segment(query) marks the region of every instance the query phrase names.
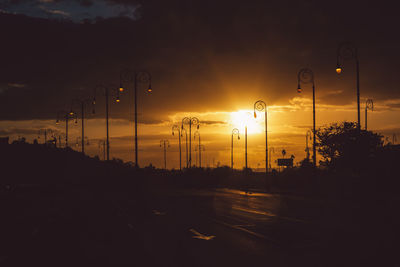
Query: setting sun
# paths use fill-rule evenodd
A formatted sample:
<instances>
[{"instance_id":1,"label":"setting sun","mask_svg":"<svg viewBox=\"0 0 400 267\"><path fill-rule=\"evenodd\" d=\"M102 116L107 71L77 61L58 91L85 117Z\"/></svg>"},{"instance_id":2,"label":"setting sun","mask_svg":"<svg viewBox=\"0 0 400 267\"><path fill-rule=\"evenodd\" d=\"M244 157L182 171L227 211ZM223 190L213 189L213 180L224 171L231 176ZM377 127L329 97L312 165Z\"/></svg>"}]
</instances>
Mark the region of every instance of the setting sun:
<instances>
[{"instance_id":1,"label":"setting sun","mask_svg":"<svg viewBox=\"0 0 400 267\"><path fill-rule=\"evenodd\" d=\"M257 118L254 118L254 112L249 110L239 110L239 111L231 113L230 124L231 122L232 126L239 129L241 133L244 133L245 126L247 125L247 128L248 134L255 134L263 132L263 127L261 123L260 125L260 119L264 120L263 119L263 115L261 115L257 114Z\"/></svg>"}]
</instances>

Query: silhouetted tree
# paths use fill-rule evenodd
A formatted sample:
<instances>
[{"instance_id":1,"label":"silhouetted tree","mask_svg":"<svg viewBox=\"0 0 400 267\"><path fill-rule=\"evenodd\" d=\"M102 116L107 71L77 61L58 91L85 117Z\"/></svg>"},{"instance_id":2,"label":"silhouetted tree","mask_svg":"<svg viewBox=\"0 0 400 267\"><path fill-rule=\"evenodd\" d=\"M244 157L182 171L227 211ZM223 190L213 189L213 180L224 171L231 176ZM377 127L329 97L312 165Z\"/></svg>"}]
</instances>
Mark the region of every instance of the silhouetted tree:
<instances>
[{"instance_id":1,"label":"silhouetted tree","mask_svg":"<svg viewBox=\"0 0 400 267\"><path fill-rule=\"evenodd\" d=\"M353 122L344 122L339 124L335 123L323 128L316 130L318 151L323 156L322 164L330 167L339 168L359 169L363 164L366 164L375 158L377 154L383 146L383 136L380 135L371 131L361 130L357 130L357 124Z\"/></svg>"}]
</instances>

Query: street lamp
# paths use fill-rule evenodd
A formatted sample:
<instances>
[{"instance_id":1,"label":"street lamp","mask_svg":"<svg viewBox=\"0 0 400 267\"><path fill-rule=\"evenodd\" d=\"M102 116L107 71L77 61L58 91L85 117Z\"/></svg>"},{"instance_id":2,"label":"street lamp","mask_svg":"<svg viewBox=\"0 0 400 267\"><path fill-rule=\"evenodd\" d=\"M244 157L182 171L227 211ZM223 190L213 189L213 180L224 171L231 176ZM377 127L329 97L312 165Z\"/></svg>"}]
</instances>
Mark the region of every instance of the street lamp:
<instances>
[{"instance_id":1,"label":"street lamp","mask_svg":"<svg viewBox=\"0 0 400 267\"><path fill-rule=\"evenodd\" d=\"M305 151L306 153L306 157L309 162L310 159L310 154L309 150L308 141L311 140L311 131L309 130L307 130L306 135L306 147Z\"/></svg>"},{"instance_id":2,"label":"street lamp","mask_svg":"<svg viewBox=\"0 0 400 267\"><path fill-rule=\"evenodd\" d=\"M199 167L200 169L202 165L201 161L202 163L201 151L205 151L205 149L204 145L200 145L195 147L195 151L198 152L199 158Z\"/></svg>"},{"instance_id":3,"label":"street lamp","mask_svg":"<svg viewBox=\"0 0 400 267\"><path fill-rule=\"evenodd\" d=\"M197 135L198 139L199 142L198 143L199 162L199 166L201 169L201 147L202 147L201 143L201 139L200 132L197 130L194 134L194 140L195 140Z\"/></svg>"},{"instance_id":4,"label":"street lamp","mask_svg":"<svg viewBox=\"0 0 400 267\"><path fill-rule=\"evenodd\" d=\"M64 119L66 124L65 125L66 129L65 140L65 147L68 148L68 123L70 119L75 119L74 124L75 125L77 125L77 114L72 111L68 112L64 111L59 111L57 114L56 125L58 125L62 119ZM72 112L72 116L71 114Z\"/></svg>"},{"instance_id":5,"label":"street lamp","mask_svg":"<svg viewBox=\"0 0 400 267\"><path fill-rule=\"evenodd\" d=\"M182 119L182 125L187 125L189 128L189 169L191 166L191 162L192 164L191 157L191 131L192 125L196 125L198 130L199 128L199 124L200 122L198 118L194 117L186 117Z\"/></svg>"},{"instance_id":6,"label":"street lamp","mask_svg":"<svg viewBox=\"0 0 400 267\"><path fill-rule=\"evenodd\" d=\"M367 113L368 109L372 111L373 111L374 105L373 101L372 99L368 99L366 100L365 113L365 130L367 130Z\"/></svg>"},{"instance_id":7,"label":"street lamp","mask_svg":"<svg viewBox=\"0 0 400 267\"><path fill-rule=\"evenodd\" d=\"M265 102L261 100L259 100L254 103L254 118L258 117L257 116L256 110L259 111L264 111L265 113L265 157L266 173L268 173L268 144L267 125L267 106Z\"/></svg>"},{"instance_id":8,"label":"street lamp","mask_svg":"<svg viewBox=\"0 0 400 267\"><path fill-rule=\"evenodd\" d=\"M240 136L239 129L235 128L232 130L231 139L231 168L233 171L233 140L235 135L237 135L237 139L240 140Z\"/></svg>"},{"instance_id":9,"label":"street lamp","mask_svg":"<svg viewBox=\"0 0 400 267\"><path fill-rule=\"evenodd\" d=\"M180 171L182 170L181 161L182 161L181 156L181 127L177 126L179 125L175 125L173 126L172 127L172 134L174 137L174 132L177 131L178 131L179 148L179 165Z\"/></svg>"},{"instance_id":10,"label":"street lamp","mask_svg":"<svg viewBox=\"0 0 400 267\"><path fill-rule=\"evenodd\" d=\"M356 76L357 98L357 109L358 127L359 131L360 129L360 91L359 66L358 51L356 47L352 44L348 42L343 43L339 44L337 51L337 63L336 70L337 74L341 74L343 70L342 66L343 64L342 62L346 60L350 60L354 59L356 63Z\"/></svg>"},{"instance_id":11,"label":"street lamp","mask_svg":"<svg viewBox=\"0 0 400 267\"><path fill-rule=\"evenodd\" d=\"M164 169L167 169L166 164L167 164L166 153L167 145L169 148L169 141L165 139L164 140L160 140L160 147L163 147L164 157Z\"/></svg>"},{"instance_id":12,"label":"street lamp","mask_svg":"<svg viewBox=\"0 0 400 267\"><path fill-rule=\"evenodd\" d=\"M85 105L88 104L92 104L93 106L92 112L94 115L95 111L94 108L95 102L95 98L92 99L88 98L83 98L81 99L74 99L72 102L71 106L75 104L75 103L79 104L79 105L81 109L81 149L82 154L85 154L85 140L84 123L85 117Z\"/></svg>"},{"instance_id":13,"label":"street lamp","mask_svg":"<svg viewBox=\"0 0 400 267\"><path fill-rule=\"evenodd\" d=\"M188 137L186 129L182 126L184 125L182 123L180 128L181 130L181 137L183 137L183 131L185 134L185 147L186 155L185 153L186 157L186 167L187 169L189 165L188 164L189 160L188 162Z\"/></svg>"},{"instance_id":14,"label":"street lamp","mask_svg":"<svg viewBox=\"0 0 400 267\"><path fill-rule=\"evenodd\" d=\"M134 84L134 127L135 161L135 167L139 167L138 160L138 140L137 127L138 122L137 115L137 91L138 83L147 83L148 87L147 92L150 93L152 92L151 79L151 74L147 71L136 71L124 70L120 72L120 86L119 90L124 92L123 83L126 82L133 82Z\"/></svg>"},{"instance_id":15,"label":"street lamp","mask_svg":"<svg viewBox=\"0 0 400 267\"><path fill-rule=\"evenodd\" d=\"M301 87L301 83L307 84L310 83L312 84L313 96L313 164L315 168L316 166L316 129L315 108L315 87L314 74L312 70L308 68L302 68L298 73L298 86L297 90L300 94L302 91Z\"/></svg>"},{"instance_id":16,"label":"street lamp","mask_svg":"<svg viewBox=\"0 0 400 267\"><path fill-rule=\"evenodd\" d=\"M248 161L247 144L247 122L250 117L251 119L251 113L249 112L247 112L245 118L244 117L245 121L245 172L247 175L248 167Z\"/></svg>"},{"instance_id":17,"label":"street lamp","mask_svg":"<svg viewBox=\"0 0 400 267\"><path fill-rule=\"evenodd\" d=\"M107 162L109 159L109 152L110 148L109 137L109 95L114 96L117 98L115 99L116 103L120 103L120 94L121 90L119 89L114 88L114 87L110 89L110 88L106 86L100 85L95 88L94 97L91 104L95 105L96 103L96 93L98 89L103 90L105 96L105 100L106 122L106 146ZM95 109L93 109L93 113L95 113Z\"/></svg>"}]
</instances>

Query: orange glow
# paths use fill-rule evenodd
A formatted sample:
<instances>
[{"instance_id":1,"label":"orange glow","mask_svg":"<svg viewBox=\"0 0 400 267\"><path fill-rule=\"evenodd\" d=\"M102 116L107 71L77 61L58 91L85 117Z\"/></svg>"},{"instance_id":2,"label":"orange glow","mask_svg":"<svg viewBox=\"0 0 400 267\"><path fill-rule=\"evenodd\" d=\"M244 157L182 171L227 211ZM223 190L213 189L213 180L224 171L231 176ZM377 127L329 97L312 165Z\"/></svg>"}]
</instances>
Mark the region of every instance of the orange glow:
<instances>
[{"instance_id":1,"label":"orange glow","mask_svg":"<svg viewBox=\"0 0 400 267\"><path fill-rule=\"evenodd\" d=\"M148 88L147 92L150 93L152 92L152 88Z\"/></svg>"},{"instance_id":2,"label":"orange glow","mask_svg":"<svg viewBox=\"0 0 400 267\"><path fill-rule=\"evenodd\" d=\"M337 67L336 70L337 74L341 74L342 70L342 68L341 67Z\"/></svg>"},{"instance_id":3,"label":"orange glow","mask_svg":"<svg viewBox=\"0 0 400 267\"><path fill-rule=\"evenodd\" d=\"M244 132L244 129L246 125L247 127L248 134L253 134L262 132L262 128L253 117L250 111L245 110L241 110L236 112L232 112L230 115L230 121L233 127L237 128L241 131L239 132Z\"/></svg>"},{"instance_id":4,"label":"orange glow","mask_svg":"<svg viewBox=\"0 0 400 267\"><path fill-rule=\"evenodd\" d=\"M122 88L121 86L119 89L120 92L123 92L124 90L123 86Z\"/></svg>"},{"instance_id":5,"label":"orange glow","mask_svg":"<svg viewBox=\"0 0 400 267\"><path fill-rule=\"evenodd\" d=\"M119 103L120 101L119 97L118 99L117 97L116 102Z\"/></svg>"}]
</instances>

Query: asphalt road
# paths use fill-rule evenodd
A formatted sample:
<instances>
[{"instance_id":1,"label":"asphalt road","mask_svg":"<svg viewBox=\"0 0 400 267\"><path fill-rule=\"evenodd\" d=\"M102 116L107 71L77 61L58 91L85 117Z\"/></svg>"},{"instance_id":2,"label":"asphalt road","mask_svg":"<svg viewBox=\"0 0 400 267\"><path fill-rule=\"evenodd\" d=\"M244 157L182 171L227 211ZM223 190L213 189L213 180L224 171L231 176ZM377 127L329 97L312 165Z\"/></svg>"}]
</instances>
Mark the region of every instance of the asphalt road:
<instances>
[{"instance_id":1,"label":"asphalt road","mask_svg":"<svg viewBox=\"0 0 400 267\"><path fill-rule=\"evenodd\" d=\"M362 263L364 258L356 250L349 251L343 239L340 247L334 242L324 221L335 217L324 216L324 204L297 197L291 197L258 193L248 194L244 192L226 189L214 190L184 190L137 196L132 196L126 192L113 192L103 193L79 189L60 189L59 191L38 189L16 190L2 195L1 207L3 212L0 233L2 237L0 244L0 266L20 266L24 265L45 266L255 266L355 266Z\"/></svg>"}]
</instances>

